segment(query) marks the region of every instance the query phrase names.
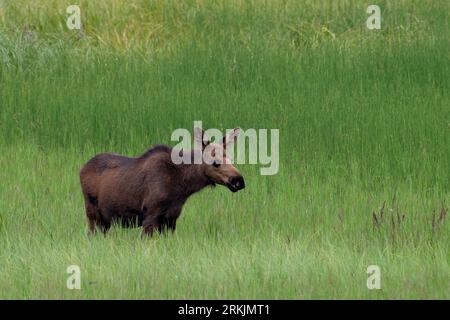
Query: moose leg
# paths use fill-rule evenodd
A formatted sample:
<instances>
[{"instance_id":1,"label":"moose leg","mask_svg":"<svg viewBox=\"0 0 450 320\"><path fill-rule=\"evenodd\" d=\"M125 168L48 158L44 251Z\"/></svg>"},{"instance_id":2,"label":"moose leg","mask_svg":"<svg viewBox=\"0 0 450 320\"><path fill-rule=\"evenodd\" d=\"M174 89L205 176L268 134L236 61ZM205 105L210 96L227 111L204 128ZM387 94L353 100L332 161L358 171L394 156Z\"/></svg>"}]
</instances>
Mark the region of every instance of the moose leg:
<instances>
[{"instance_id":1,"label":"moose leg","mask_svg":"<svg viewBox=\"0 0 450 320\"><path fill-rule=\"evenodd\" d=\"M89 234L92 235L96 234L97 230L99 229L102 233L106 233L109 229L111 225L111 224L100 219L92 218L93 219L88 218L89 226Z\"/></svg>"},{"instance_id":2,"label":"moose leg","mask_svg":"<svg viewBox=\"0 0 450 320\"><path fill-rule=\"evenodd\" d=\"M155 229L159 229L160 223L160 217L161 211L159 206L157 205L151 206L143 205L142 210L142 214L143 218L142 225L143 229L142 230L142 236L152 236Z\"/></svg>"},{"instance_id":3,"label":"moose leg","mask_svg":"<svg viewBox=\"0 0 450 320\"><path fill-rule=\"evenodd\" d=\"M93 205L89 203L86 203L86 213L88 222L89 232L90 235L94 235L97 231L97 227L101 225L101 220L98 215L97 208Z\"/></svg>"},{"instance_id":4,"label":"moose leg","mask_svg":"<svg viewBox=\"0 0 450 320\"><path fill-rule=\"evenodd\" d=\"M104 234L110 229L111 225L111 224L112 223L108 222L102 220L99 224L100 229Z\"/></svg>"},{"instance_id":5,"label":"moose leg","mask_svg":"<svg viewBox=\"0 0 450 320\"><path fill-rule=\"evenodd\" d=\"M173 233L175 230L176 222L176 218L172 218L164 217L160 219L158 230L161 234L165 233L170 230Z\"/></svg>"},{"instance_id":6,"label":"moose leg","mask_svg":"<svg viewBox=\"0 0 450 320\"><path fill-rule=\"evenodd\" d=\"M111 227L111 223L107 221L102 218L100 210L95 207L94 208L90 207L88 211L87 218L88 216L89 228L89 234L92 235L96 234L96 233L98 229L103 233L105 234L109 229Z\"/></svg>"},{"instance_id":7,"label":"moose leg","mask_svg":"<svg viewBox=\"0 0 450 320\"><path fill-rule=\"evenodd\" d=\"M142 232L144 236L145 235L152 236L154 231L157 230L162 233L169 229L173 232L175 229L176 224L176 220L181 212L181 207L174 207L167 209L162 202L158 202L158 204L152 207L148 207L144 205L142 209L142 213L144 218L142 224L143 228Z\"/></svg>"},{"instance_id":8,"label":"moose leg","mask_svg":"<svg viewBox=\"0 0 450 320\"><path fill-rule=\"evenodd\" d=\"M97 230L97 221L94 219L92 219L88 218L89 229L88 232L89 235L95 235Z\"/></svg>"},{"instance_id":9,"label":"moose leg","mask_svg":"<svg viewBox=\"0 0 450 320\"><path fill-rule=\"evenodd\" d=\"M177 206L168 210L165 217L166 225L167 229L174 233L176 228L176 222L178 218L181 213L182 208L181 206Z\"/></svg>"},{"instance_id":10,"label":"moose leg","mask_svg":"<svg viewBox=\"0 0 450 320\"><path fill-rule=\"evenodd\" d=\"M155 229L159 228L159 225L157 217L153 216L148 216L145 218L144 219L142 225L143 229L142 230L142 236L152 236Z\"/></svg>"},{"instance_id":11,"label":"moose leg","mask_svg":"<svg viewBox=\"0 0 450 320\"><path fill-rule=\"evenodd\" d=\"M177 218L173 218L169 220L168 227L171 231L173 233L175 232L176 226L176 222Z\"/></svg>"},{"instance_id":12,"label":"moose leg","mask_svg":"<svg viewBox=\"0 0 450 320\"><path fill-rule=\"evenodd\" d=\"M104 220L102 217L101 211L98 206L98 198L88 193L84 195L85 197L85 205L87 220L88 218L89 235L94 235L99 228L104 234L111 226L110 222Z\"/></svg>"}]
</instances>

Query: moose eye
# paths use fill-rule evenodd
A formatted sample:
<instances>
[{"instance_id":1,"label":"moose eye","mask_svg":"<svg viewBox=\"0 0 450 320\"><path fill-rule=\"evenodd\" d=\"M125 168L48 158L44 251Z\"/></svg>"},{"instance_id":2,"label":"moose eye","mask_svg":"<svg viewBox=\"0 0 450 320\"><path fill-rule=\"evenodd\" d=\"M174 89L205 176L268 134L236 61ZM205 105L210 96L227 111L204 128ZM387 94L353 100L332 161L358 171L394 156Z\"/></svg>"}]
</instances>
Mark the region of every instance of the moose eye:
<instances>
[{"instance_id":1,"label":"moose eye","mask_svg":"<svg viewBox=\"0 0 450 320\"><path fill-rule=\"evenodd\" d=\"M213 166L217 168L218 167L220 166L220 163L216 161L215 160L212 164Z\"/></svg>"}]
</instances>

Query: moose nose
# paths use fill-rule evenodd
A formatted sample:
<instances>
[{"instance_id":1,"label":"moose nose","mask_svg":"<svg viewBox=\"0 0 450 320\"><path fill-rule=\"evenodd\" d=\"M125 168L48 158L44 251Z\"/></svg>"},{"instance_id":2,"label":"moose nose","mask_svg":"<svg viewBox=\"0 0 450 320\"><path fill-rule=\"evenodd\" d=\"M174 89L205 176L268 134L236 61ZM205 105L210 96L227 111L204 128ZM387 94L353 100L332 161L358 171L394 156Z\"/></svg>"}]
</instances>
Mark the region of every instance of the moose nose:
<instances>
[{"instance_id":1,"label":"moose nose","mask_svg":"<svg viewBox=\"0 0 450 320\"><path fill-rule=\"evenodd\" d=\"M244 180L242 176L239 176L231 178L230 183L236 190L240 190L245 188L245 184Z\"/></svg>"}]
</instances>

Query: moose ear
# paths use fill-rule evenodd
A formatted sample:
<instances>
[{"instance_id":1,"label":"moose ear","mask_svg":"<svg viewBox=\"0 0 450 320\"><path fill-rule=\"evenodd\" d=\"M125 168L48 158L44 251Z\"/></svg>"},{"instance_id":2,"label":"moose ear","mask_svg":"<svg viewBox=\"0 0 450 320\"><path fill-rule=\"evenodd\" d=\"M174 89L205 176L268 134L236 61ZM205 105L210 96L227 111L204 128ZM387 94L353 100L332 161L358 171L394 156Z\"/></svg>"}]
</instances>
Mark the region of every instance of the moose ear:
<instances>
[{"instance_id":1,"label":"moose ear","mask_svg":"<svg viewBox=\"0 0 450 320\"><path fill-rule=\"evenodd\" d=\"M242 128L237 127L228 132L228 134L227 135L223 137L223 144L226 148L227 147L231 145L236 142L237 138L240 134L242 130L240 129Z\"/></svg>"},{"instance_id":2,"label":"moose ear","mask_svg":"<svg viewBox=\"0 0 450 320\"><path fill-rule=\"evenodd\" d=\"M202 146L202 148L203 148L209 144L209 139L205 132L200 128L196 127L194 129L194 141L196 145Z\"/></svg>"}]
</instances>

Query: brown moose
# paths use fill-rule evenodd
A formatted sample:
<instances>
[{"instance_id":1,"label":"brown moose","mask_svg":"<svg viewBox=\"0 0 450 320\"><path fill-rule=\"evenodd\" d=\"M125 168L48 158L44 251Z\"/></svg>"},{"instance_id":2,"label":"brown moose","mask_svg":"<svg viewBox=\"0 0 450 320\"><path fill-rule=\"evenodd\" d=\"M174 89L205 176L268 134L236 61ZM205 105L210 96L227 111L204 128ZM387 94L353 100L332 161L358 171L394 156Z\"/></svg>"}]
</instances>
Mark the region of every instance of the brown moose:
<instances>
[{"instance_id":1,"label":"brown moose","mask_svg":"<svg viewBox=\"0 0 450 320\"><path fill-rule=\"evenodd\" d=\"M163 145L157 145L138 157L134 158L108 153L98 154L84 165L80 172L80 180L84 197L86 212L89 224L89 231L94 234L98 227L104 234L115 221L125 227L142 226L143 235L152 235L155 230L162 232L166 230L175 231L177 220L188 197L206 187L218 184L225 185L233 192L243 189L245 185L243 177L231 163L226 153L227 146L235 142L240 132L239 128L234 128L227 137L224 136L222 143L211 143L208 138L201 129L196 128L195 136L200 138L201 149L195 149L188 151L188 157L193 160L196 152L209 152L210 161L204 161L200 164L196 164L192 161L188 163L175 164L171 157L172 149Z\"/></svg>"}]
</instances>

